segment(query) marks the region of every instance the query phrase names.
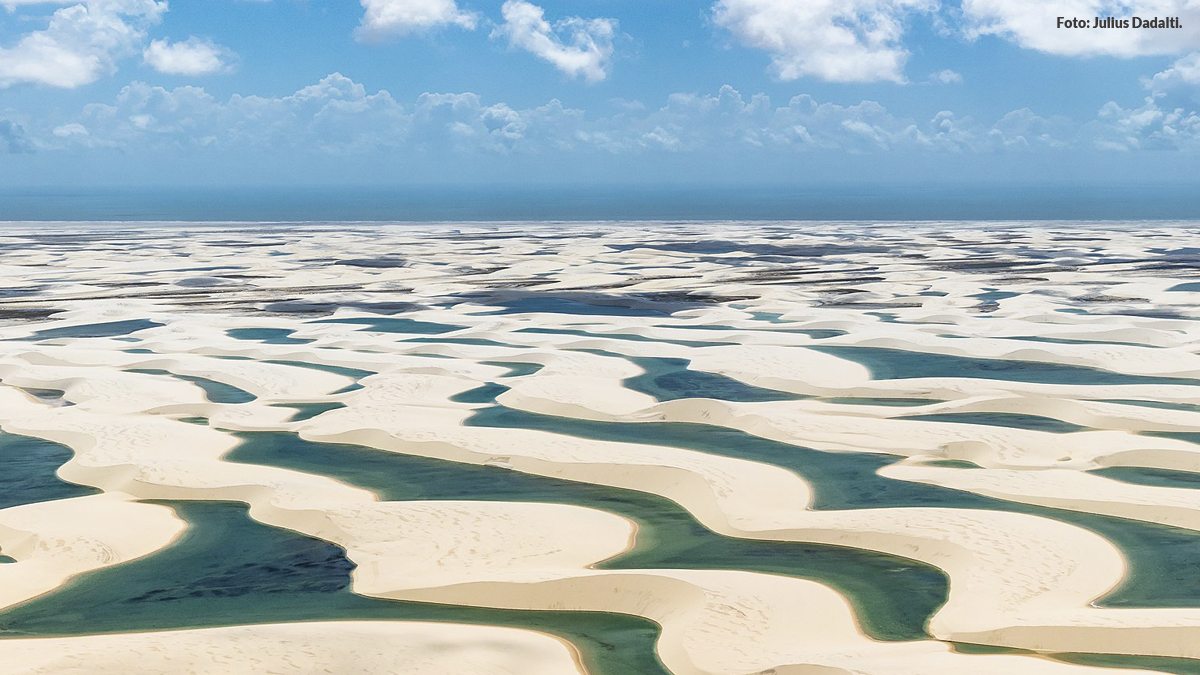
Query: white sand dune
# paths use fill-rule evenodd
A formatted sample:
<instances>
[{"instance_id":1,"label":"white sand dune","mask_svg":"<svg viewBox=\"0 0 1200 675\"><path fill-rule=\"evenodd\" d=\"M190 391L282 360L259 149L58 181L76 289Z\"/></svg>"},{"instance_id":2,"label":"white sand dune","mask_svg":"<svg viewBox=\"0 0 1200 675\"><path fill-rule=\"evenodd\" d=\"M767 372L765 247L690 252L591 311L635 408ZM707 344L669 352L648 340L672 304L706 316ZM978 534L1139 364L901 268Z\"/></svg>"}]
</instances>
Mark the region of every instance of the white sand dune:
<instances>
[{"instance_id":1,"label":"white sand dune","mask_svg":"<svg viewBox=\"0 0 1200 675\"><path fill-rule=\"evenodd\" d=\"M17 562L0 565L0 608L9 607L54 589L77 575L146 556L168 545L184 531L184 525L169 508L137 502L118 492L107 492L98 495L29 504L0 510L0 550Z\"/></svg>"},{"instance_id":2,"label":"white sand dune","mask_svg":"<svg viewBox=\"0 0 1200 675\"><path fill-rule=\"evenodd\" d=\"M152 554L173 542L184 526L168 509L136 499L232 500L248 503L253 519L340 545L355 564L353 590L376 597L484 607L618 612L660 623L659 656L675 673L820 672L1057 672L1098 670L1029 654L959 654L946 642L968 642L1033 650L1200 658L1200 601L1190 607L1102 608L1094 605L1130 571L1121 549L1098 534L1052 518L978 508L906 507L812 510L820 484L775 464L678 448L649 433L637 443L591 440L538 430L464 426L479 404L467 393L494 382L502 406L545 415L631 424L661 421L714 425L824 452L893 455L879 475L1018 502L1200 530L1200 502L1191 488L1137 485L1087 473L1105 465L1200 471L1200 445L1143 432L1200 433L1200 389L1187 383L1049 384L959 376L874 379L866 366L806 347L821 344L1095 368L1130 376L1200 378L1196 298L1162 261L1181 233L1170 227L997 226L996 231L939 224L892 229L864 225L850 237L839 226L772 227L731 224L656 225L649 231L580 224L577 237L538 227L495 229L395 227L293 230L266 249L230 246L225 239L274 236L270 230L195 229L162 240L187 262L164 260L159 250L100 248L86 263L34 246L32 259L55 263L52 271L0 265L0 283L45 285L32 301L64 311L50 320L0 328L0 428L65 444L76 453L58 475L105 491L98 496L30 504L0 511L0 549L18 562L0 565L0 606L23 602L87 572ZM227 461L238 430L275 432L656 494L676 502L717 534L748 539L822 543L895 555L936 566L950 577L950 597L928 623L929 640L881 642L867 638L846 598L820 582L734 569L607 569L600 565L637 543L636 523L612 513L561 503L389 500L328 477ZM403 661L415 672L576 672L579 666L563 641L531 631L446 624L339 621L70 638L0 640L0 658L33 672L144 669L225 672L335 670L359 649L363 671L386 671ZM689 368L799 398L757 403L696 396L662 403L625 381L643 374L632 358L685 359ZM1088 428L1073 434L902 417L949 413L1036 415ZM35 331L148 318L164 325L129 334L35 340ZM213 402L187 376L243 389L255 400L236 404ZM291 331L292 344L234 337L240 327ZM285 404L336 403L342 406L297 423ZM313 262L374 257L406 260L401 267ZM702 255L670 245L695 241L737 242ZM390 324L312 323L316 319L402 319ZM283 361L369 371L357 378ZM20 389L61 389L61 400L39 400ZM1087 248L1058 240L1066 232L1097 239ZM382 302L405 308L392 318L374 313ZM947 459L971 461L972 470L929 463ZM135 275L161 286L120 288ZM153 656L136 663L123 653L135 648ZM921 405L884 405L906 398L930 399Z\"/></svg>"},{"instance_id":3,"label":"white sand dune","mask_svg":"<svg viewBox=\"0 0 1200 675\"><path fill-rule=\"evenodd\" d=\"M205 675L335 672L401 672L427 675L454 673L525 675L556 675L581 672L568 645L544 635L510 628L438 623L396 622L316 622L295 624L244 626L156 633L121 634L84 637L0 640L0 659L7 674L89 673L102 672L190 673Z\"/></svg>"}]
</instances>

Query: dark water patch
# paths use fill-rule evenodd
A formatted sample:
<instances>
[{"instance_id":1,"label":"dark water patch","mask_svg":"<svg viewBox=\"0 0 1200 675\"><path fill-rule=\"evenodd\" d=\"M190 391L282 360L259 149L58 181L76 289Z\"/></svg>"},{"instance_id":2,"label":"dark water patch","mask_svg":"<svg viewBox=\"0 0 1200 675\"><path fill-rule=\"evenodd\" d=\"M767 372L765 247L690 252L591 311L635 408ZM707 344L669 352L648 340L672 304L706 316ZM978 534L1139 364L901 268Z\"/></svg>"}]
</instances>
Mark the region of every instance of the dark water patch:
<instances>
[{"instance_id":1,"label":"dark water patch","mask_svg":"<svg viewBox=\"0 0 1200 675\"><path fill-rule=\"evenodd\" d=\"M374 269L386 269L407 267L408 262L402 258L392 257L381 257L377 258L359 258L342 260L338 260L333 263L335 265Z\"/></svg>"},{"instance_id":2,"label":"dark water patch","mask_svg":"<svg viewBox=\"0 0 1200 675\"><path fill-rule=\"evenodd\" d=\"M655 292L637 292L631 293L626 297L649 301L660 304L673 304L677 306L684 306L698 304L707 305L727 303L731 302L757 299L758 296L743 296L718 295L708 292L686 291L657 291Z\"/></svg>"},{"instance_id":3,"label":"dark water patch","mask_svg":"<svg viewBox=\"0 0 1200 675\"><path fill-rule=\"evenodd\" d=\"M473 338L432 337L428 338L409 338L401 341L408 343L447 344L454 344L478 346L484 346L501 347L513 349L532 349L533 347L526 345L511 344L483 338Z\"/></svg>"},{"instance_id":4,"label":"dark water patch","mask_svg":"<svg viewBox=\"0 0 1200 675\"><path fill-rule=\"evenodd\" d=\"M1200 489L1200 474L1185 471L1145 467L1133 467L1121 466L1092 470L1091 473L1127 483L1157 487L1194 489Z\"/></svg>"},{"instance_id":5,"label":"dark water patch","mask_svg":"<svg viewBox=\"0 0 1200 675\"><path fill-rule=\"evenodd\" d=\"M653 309L621 306L617 305L598 305L565 298L550 297L541 299L535 298L524 298L501 303L503 308L486 314L503 315L533 313L549 313L575 315L645 316L658 316L671 313Z\"/></svg>"},{"instance_id":6,"label":"dark water patch","mask_svg":"<svg viewBox=\"0 0 1200 675\"><path fill-rule=\"evenodd\" d=\"M921 465L940 468L973 469L984 468L977 464L966 460L950 459L941 459L923 462Z\"/></svg>"},{"instance_id":7,"label":"dark water patch","mask_svg":"<svg viewBox=\"0 0 1200 675\"><path fill-rule=\"evenodd\" d=\"M265 363L302 368L330 373L340 375L351 378L357 381L378 373L374 371L330 364L307 361L285 360L279 360L272 359L261 361Z\"/></svg>"},{"instance_id":8,"label":"dark water patch","mask_svg":"<svg viewBox=\"0 0 1200 675\"><path fill-rule=\"evenodd\" d=\"M345 404L338 402L313 402L309 403L274 404L273 407L291 408L297 411L288 421L293 422L309 420L326 412L337 409L346 408Z\"/></svg>"},{"instance_id":9,"label":"dark water patch","mask_svg":"<svg viewBox=\"0 0 1200 675\"><path fill-rule=\"evenodd\" d=\"M455 325L401 318L387 317L348 317L350 318L325 319L309 322L320 324L338 324L361 325L367 327L359 330L392 333L431 334L438 334L465 329L465 326Z\"/></svg>"},{"instance_id":10,"label":"dark water patch","mask_svg":"<svg viewBox=\"0 0 1200 675\"><path fill-rule=\"evenodd\" d=\"M46 286L31 286L27 287L18 287L0 288L0 300L27 297L35 295L45 290Z\"/></svg>"},{"instance_id":11,"label":"dark water patch","mask_svg":"<svg viewBox=\"0 0 1200 675\"><path fill-rule=\"evenodd\" d=\"M263 307L263 311L270 313L290 315L325 315L332 314L338 310L344 308L371 312L379 314L393 314L424 309L423 305L406 302L321 302L293 299L289 300L281 300L268 303Z\"/></svg>"},{"instance_id":12,"label":"dark water patch","mask_svg":"<svg viewBox=\"0 0 1200 675\"><path fill-rule=\"evenodd\" d=\"M227 335L234 339L260 342L266 344L282 345L301 344L308 344L314 340L289 337L296 331L290 329L268 328L240 328L225 331Z\"/></svg>"},{"instance_id":13,"label":"dark water patch","mask_svg":"<svg viewBox=\"0 0 1200 675\"><path fill-rule=\"evenodd\" d=\"M201 388L204 392L209 402L223 404L238 404L250 402L256 400L256 396L234 386L214 380L202 377L178 374L162 369L130 369L126 372L154 375L163 375L190 382Z\"/></svg>"},{"instance_id":14,"label":"dark water patch","mask_svg":"<svg viewBox=\"0 0 1200 675\"><path fill-rule=\"evenodd\" d=\"M175 285L186 288L203 288L227 286L235 283L225 278L215 277L190 277L174 281Z\"/></svg>"},{"instance_id":15,"label":"dark water patch","mask_svg":"<svg viewBox=\"0 0 1200 675\"><path fill-rule=\"evenodd\" d=\"M246 269L245 266L231 265L215 265L211 266L203 266L184 268L179 268L169 271L174 272L210 272L228 270L237 270Z\"/></svg>"},{"instance_id":16,"label":"dark water patch","mask_svg":"<svg viewBox=\"0 0 1200 675\"><path fill-rule=\"evenodd\" d=\"M906 303L900 302L896 303L878 302L863 302L832 300L823 300L816 303L822 307L830 307L863 310L884 310L907 309L916 309L924 307L921 303Z\"/></svg>"},{"instance_id":17,"label":"dark water patch","mask_svg":"<svg viewBox=\"0 0 1200 675\"><path fill-rule=\"evenodd\" d=\"M1058 338L1035 336L1007 336L1002 339L1070 345L1117 345L1147 348L1146 343L1125 342L1119 341Z\"/></svg>"},{"instance_id":18,"label":"dark water patch","mask_svg":"<svg viewBox=\"0 0 1200 675\"><path fill-rule=\"evenodd\" d=\"M18 308L6 307L0 309L0 320L27 320L31 321L47 319L64 311L64 309L39 307L22 307Z\"/></svg>"},{"instance_id":19,"label":"dark water patch","mask_svg":"<svg viewBox=\"0 0 1200 675\"><path fill-rule=\"evenodd\" d=\"M689 369L690 360L673 358L630 357L630 361L644 370L643 374L623 380L623 384L630 389L651 396L660 401L668 401L686 398L708 398L738 402L756 402L798 400L811 397L751 385L723 375Z\"/></svg>"},{"instance_id":20,"label":"dark water patch","mask_svg":"<svg viewBox=\"0 0 1200 675\"><path fill-rule=\"evenodd\" d=\"M67 338L101 338L123 336L139 331L157 327L165 325L159 322L143 319L79 325L55 328L50 328L34 332L30 337L24 339L38 340Z\"/></svg>"},{"instance_id":21,"label":"dark water patch","mask_svg":"<svg viewBox=\"0 0 1200 675\"><path fill-rule=\"evenodd\" d=\"M804 347L856 362L870 369L873 378L878 380L924 378L972 378L1048 384L1062 384L1100 386L1135 384L1174 384L1194 386L1200 385L1200 381L1188 378L1130 375L1089 367L1042 362L968 357L888 348L837 346Z\"/></svg>"},{"instance_id":22,"label":"dark water patch","mask_svg":"<svg viewBox=\"0 0 1200 675\"><path fill-rule=\"evenodd\" d=\"M16 559L6 555L0 554L0 564L8 564L17 563Z\"/></svg>"},{"instance_id":23,"label":"dark water patch","mask_svg":"<svg viewBox=\"0 0 1200 675\"><path fill-rule=\"evenodd\" d=\"M599 332L577 329L525 328L513 331L519 333L546 334L551 335L571 335L585 338L625 340L630 341L670 344L692 347L704 347L730 345L739 344L735 342L709 341L677 340L651 337L629 333L621 333Z\"/></svg>"},{"instance_id":24,"label":"dark water patch","mask_svg":"<svg viewBox=\"0 0 1200 675\"><path fill-rule=\"evenodd\" d=\"M482 313L478 315L502 315L532 313L545 313L575 315L623 316L667 316L684 309L693 309L706 306L704 302L657 300L629 295L606 294L591 292L559 292L506 290L489 293L468 293L457 296L461 301L496 307L494 311Z\"/></svg>"},{"instance_id":25,"label":"dark water patch","mask_svg":"<svg viewBox=\"0 0 1200 675\"><path fill-rule=\"evenodd\" d=\"M1089 430L1089 428L1049 417L1028 414L999 412L949 412L903 416L897 419L944 422L993 426L1057 433L1070 433Z\"/></svg>"},{"instance_id":26,"label":"dark water patch","mask_svg":"<svg viewBox=\"0 0 1200 675\"><path fill-rule=\"evenodd\" d=\"M579 648L590 673L666 673L652 649L659 630L652 622L624 615L593 612L500 610L377 599L354 594L349 587L354 566L340 547L287 530L253 522L242 504L214 502L167 502L189 526L182 537L166 549L149 556L79 577L56 591L0 614L0 637L19 637L151 631L233 625L340 620L413 620L498 625L544 631L566 639Z\"/></svg>"},{"instance_id":27,"label":"dark water patch","mask_svg":"<svg viewBox=\"0 0 1200 675\"><path fill-rule=\"evenodd\" d=\"M66 406L75 405L65 399L65 391L57 389L22 387L15 387L41 401L61 406Z\"/></svg>"},{"instance_id":28,"label":"dark water patch","mask_svg":"<svg viewBox=\"0 0 1200 675\"><path fill-rule=\"evenodd\" d=\"M1101 312L1090 312L1089 314L1093 316L1131 316L1143 318L1190 321L1196 320L1196 317L1169 309L1121 309Z\"/></svg>"},{"instance_id":29,"label":"dark water patch","mask_svg":"<svg viewBox=\"0 0 1200 675\"><path fill-rule=\"evenodd\" d=\"M109 282L97 282L90 284L101 288L125 289L146 288L162 286L168 285L164 282L156 281L113 281Z\"/></svg>"},{"instance_id":30,"label":"dark water patch","mask_svg":"<svg viewBox=\"0 0 1200 675\"><path fill-rule=\"evenodd\" d=\"M834 329L773 329L753 327L738 327L727 325L674 325L658 324L653 327L686 330L707 330L729 332L741 331L746 332L789 333L795 333L807 335L815 339L825 339L847 335L846 331ZM687 346L701 346L733 344L728 342L704 343L698 342ZM672 342L669 340L653 340L661 342ZM680 342L675 342L679 344L687 344Z\"/></svg>"},{"instance_id":31,"label":"dark water patch","mask_svg":"<svg viewBox=\"0 0 1200 675\"><path fill-rule=\"evenodd\" d=\"M1187 282L1178 284L1167 289L1170 292L1200 292L1200 282Z\"/></svg>"},{"instance_id":32,"label":"dark water patch","mask_svg":"<svg viewBox=\"0 0 1200 675\"><path fill-rule=\"evenodd\" d=\"M847 334L847 331L832 329L799 329L786 332L794 332L804 334L815 339L825 339L837 337Z\"/></svg>"},{"instance_id":33,"label":"dark water patch","mask_svg":"<svg viewBox=\"0 0 1200 675\"><path fill-rule=\"evenodd\" d=\"M506 378L528 376L536 373L544 368L544 364L536 363L531 363L500 361L484 361L482 364L506 368L510 371L502 376Z\"/></svg>"},{"instance_id":34,"label":"dark water patch","mask_svg":"<svg viewBox=\"0 0 1200 675\"><path fill-rule=\"evenodd\" d=\"M830 453L773 441L722 427L698 424L601 422L543 415L494 406L480 409L465 423L470 426L535 429L589 439L666 445L766 463L787 468L806 478L813 489L813 508L823 510L901 507L969 508L1011 512L1051 518L1091 530L1118 545L1130 561L1130 572L1119 586L1095 604L1103 607L1200 607L1200 576L1190 573L1200 559L1200 535L1189 530L1133 520L1012 502L939 486L880 477L878 470L896 461L895 457L873 453Z\"/></svg>"},{"instance_id":35,"label":"dark water patch","mask_svg":"<svg viewBox=\"0 0 1200 675\"><path fill-rule=\"evenodd\" d=\"M997 302L1001 300L1007 299L1020 296L1021 293L1009 291L1003 291L993 288L988 288L983 292L969 296L987 302Z\"/></svg>"},{"instance_id":36,"label":"dark water patch","mask_svg":"<svg viewBox=\"0 0 1200 675\"><path fill-rule=\"evenodd\" d=\"M913 398L886 398L864 397L831 397L818 399L825 402L844 405L859 405L905 407L914 407L928 405L945 402L941 399Z\"/></svg>"},{"instance_id":37,"label":"dark water patch","mask_svg":"<svg viewBox=\"0 0 1200 675\"><path fill-rule=\"evenodd\" d=\"M451 402L474 404L483 404L495 402L496 397L510 390L510 387L496 383L488 383L479 387L456 394L449 399Z\"/></svg>"},{"instance_id":38,"label":"dark water patch","mask_svg":"<svg viewBox=\"0 0 1200 675\"><path fill-rule=\"evenodd\" d=\"M1182 411L1193 412L1200 412L1200 405L1184 403L1174 402L1139 400L1129 399L1095 399L1100 402L1112 403L1142 407Z\"/></svg>"},{"instance_id":39,"label":"dark water patch","mask_svg":"<svg viewBox=\"0 0 1200 675\"><path fill-rule=\"evenodd\" d=\"M930 566L894 556L829 545L736 539L718 535L698 524L686 510L667 499L647 493L527 474L502 468L466 464L380 451L353 445L313 443L282 433L239 434L244 441L226 458L231 461L268 465L324 475L376 492L385 500L442 500L531 501L579 505L620 514L637 522L639 529L635 550L599 565L608 569L672 568L746 569L820 580L848 593L869 633L881 639L907 640L924 636L924 620L945 600L946 582L944 575Z\"/></svg>"},{"instance_id":40,"label":"dark water patch","mask_svg":"<svg viewBox=\"0 0 1200 675\"><path fill-rule=\"evenodd\" d=\"M875 253L888 252L889 248L880 246L845 244L758 244L725 240L683 240L657 243L606 244L606 246L620 252L640 249L659 250L671 252L695 254L722 254L737 253L758 256L768 255L786 258L809 258L864 253Z\"/></svg>"},{"instance_id":41,"label":"dark water patch","mask_svg":"<svg viewBox=\"0 0 1200 675\"><path fill-rule=\"evenodd\" d=\"M953 652L964 654L972 654L976 655L985 654L1020 655L1034 655L1038 653L1031 650L1002 646L970 643L964 642L947 641Z\"/></svg>"},{"instance_id":42,"label":"dark water patch","mask_svg":"<svg viewBox=\"0 0 1200 675\"><path fill-rule=\"evenodd\" d=\"M1144 670L1171 673L1178 675L1187 675L1200 674L1200 660L1186 658L1082 653L1061 653L1057 654L1046 654L1049 658L1067 663L1088 666L1110 668Z\"/></svg>"},{"instance_id":43,"label":"dark water patch","mask_svg":"<svg viewBox=\"0 0 1200 675\"><path fill-rule=\"evenodd\" d=\"M0 491L0 509L33 503L85 496L100 493L96 489L64 481L57 474L58 469L75 455L71 449L63 445L40 439L0 432Z\"/></svg>"},{"instance_id":44,"label":"dark water patch","mask_svg":"<svg viewBox=\"0 0 1200 675\"><path fill-rule=\"evenodd\" d=\"M981 293L970 296L981 301L976 307L976 310L983 313L990 313L999 310L1001 300L1017 297L1022 294L1008 291L1000 291L996 289L989 289Z\"/></svg>"},{"instance_id":45,"label":"dark water patch","mask_svg":"<svg viewBox=\"0 0 1200 675\"><path fill-rule=\"evenodd\" d=\"M176 377L193 383L202 388L210 402L224 404L238 404L250 402L256 400L256 396L237 387L218 381L200 377L181 375L173 375Z\"/></svg>"}]
</instances>

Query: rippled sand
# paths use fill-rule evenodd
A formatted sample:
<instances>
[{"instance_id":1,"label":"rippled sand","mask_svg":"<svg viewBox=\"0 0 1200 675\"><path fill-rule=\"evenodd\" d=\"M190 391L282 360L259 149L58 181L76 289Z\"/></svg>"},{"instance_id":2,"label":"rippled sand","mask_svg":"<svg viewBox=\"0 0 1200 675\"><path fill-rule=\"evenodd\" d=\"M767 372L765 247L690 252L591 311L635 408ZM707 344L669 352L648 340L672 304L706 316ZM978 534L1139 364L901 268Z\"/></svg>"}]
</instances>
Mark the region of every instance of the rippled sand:
<instances>
[{"instance_id":1,"label":"rippled sand","mask_svg":"<svg viewBox=\"0 0 1200 675\"><path fill-rule=\"evenodd\" d=\"M528 224L419 226L7 225L0 234L0 672L57 672L852 673L1181 672L1200 672L1200 297L1200 228L1185 223L667 224Z\"/></svg>"}]
</instances>

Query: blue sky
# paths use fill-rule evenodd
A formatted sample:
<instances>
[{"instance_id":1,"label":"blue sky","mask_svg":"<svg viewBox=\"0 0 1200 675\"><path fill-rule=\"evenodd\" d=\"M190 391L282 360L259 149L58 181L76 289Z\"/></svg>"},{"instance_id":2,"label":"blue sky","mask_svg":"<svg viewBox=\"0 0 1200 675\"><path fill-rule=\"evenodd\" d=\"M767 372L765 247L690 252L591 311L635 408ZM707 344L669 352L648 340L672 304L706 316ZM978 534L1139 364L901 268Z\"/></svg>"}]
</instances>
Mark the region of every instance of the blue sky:
<instances>
[{"instance_id":1,"label":"blue sky","mask_svg":"<svg viewBox=\"0 0 1200 675\"><path fill-rule=\"evenodd\" d=\"M1200 2L1188 0L1022 0L339 0L0 0L0 181L9 186L448 184L782 184L944 182L1191 182L1200 164ZM1179 15L1183 30L1062 30L1053 19L1061 12L1079 16Z\"/></svg>"}]
</instances>

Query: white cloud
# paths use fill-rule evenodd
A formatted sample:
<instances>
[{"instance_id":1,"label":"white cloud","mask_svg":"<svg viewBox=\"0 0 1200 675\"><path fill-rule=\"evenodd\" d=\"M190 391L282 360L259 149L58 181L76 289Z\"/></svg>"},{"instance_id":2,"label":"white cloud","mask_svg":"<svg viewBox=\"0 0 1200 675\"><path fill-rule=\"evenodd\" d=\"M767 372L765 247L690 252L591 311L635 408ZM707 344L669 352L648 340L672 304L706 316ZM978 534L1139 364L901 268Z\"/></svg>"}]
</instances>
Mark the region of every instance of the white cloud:
<instances>
[{"instance_id":1,"label":"white cloud","mask_svg":"<svg viewBox=\"0 0 1200 675\"><path fill-rule=\"evenodd\" d=\"M921 121L898 115L869 99L852 104L826 103L804 94L776 104L765 94L744 95L729 85L714 93L676 93L659 106L606 106L607 113L592 115L552 99L543 105L523 108L487 100L473 92L428 92L402 104L385 90L374 91L336 72L289 95L274 97L236 95L220 100L198 86L183 86L171 89L136 82L124 87L112 103L87 105L76 117L0 127L0 143L5 150L117 148L124 152L201 148L227 152L266 152L295 157L339 155L378 159L404 157L413 162L440 162L452 154L570 156L574 162L598 155L715 153L720 156L834 153L985 154L1059 148L1125 150L1154 149L1200 151L1200 116L1191 107L1167 105L1156 95L1131 109L1109 102L1092 121L1082 124L1063 118L1043 117L1027 109L1015 110L994 121L973 119L945 109Z\"/></svg>"},{"instance_id":2,"label":"white cloud","mask_svg":"<svg viewBox=\"0 0 1200 675\"><path fill-rule=\"evenodd\" d=\"M0 47L0 88L22 83L31 83L63 88L73 88L88 84L114 71L118 60L136 53L145 38L146 29L158 21L168 5L163 0L87 0L55 10L45 28L24 34L11 47ZM32 3L8 0L7 6Z\"/></svg>"},{"instance_id":3,"label":"white cloud","mask_svg":"<svg viewBox=\"0 0 1200 675\"><path fill-rule=\"evenodd\" d=\"M1176 61L1168 68L1156 74L1144 83L1148 88L1156 92L1164 92L1179 88L1200 87L1200 52L1194 52Z\"/></svg>"},{"instance_id":4,"label":"white cloud","mask_svg":"<svg viewBox=\"0 0 1200 675\"><path fill-rule=\"evenodd\" d=\"M997 36L1014 42L1022 47L1056 55L1084 57L1101 55L1121 57L1180 53L1194 48L1200 38L1200 4L1194 0L1057 0L1053 3L1042 0L963 0L962 7L965 34L972 39L987 35ZM1179 16L1183 27L1179 29L1160 30L1150 29L1058 28L1057 17L1076 18L1094 21L1096 17L1128 18L1132 16L1148 17Z\"/></svg>"},{"instance_id":5,"label":"white cloud","mask_svg":"<svg viewBox=\"0 0 1200 675\"><path fill-rule=\"evenodd\" d=\"M506 0L502 7L503 23L494 30L493 35L507 38L511 46L521 48L550 63L562 72L572 77L581 77L592 83L605 79L609 72L617 23L615 19L570 17L551 24L545 20L543 8L523 0Z\"/></svg>"},{"instance_id":6,"label":"white cloud","mask_svg":"<svg viewBox=\"0 0 1200 675\"><path fill-rule=\"evenodd\" d=\"M1008 113L995 123L988 133L990 139L996 146L1004 148L1020 148L1038 146L1057 148L1065 147L1074 141L1075 133L1069 120L1061 117L1046 118L1036 114L1028 108L1022 108Z\"/></svg>"},{"instance_id":7,"label":"white cloud","mask_svg":"<svg viewBox=\"0 0 1200 675\"><path fill-rule=\"evenodd\" d=\"M207 40L193 36L183 41L153 40L143 51L144 62L158 72L173 75L198 76L215 74L229 70L232 53L226 48Z\"/></svg>"},{"instance_id":8,"label":"white cloud","mask_svg":"<svg viewBox=\"0 0 1200 675\"><path fill-rule=\"evenodd\" d=\"M57 5L74 4L78 0L0 0L0 6L11 11L19 7L25 6L44 5Z\"/></svg>"},{"instance_id":9,"label":"white cloud","mask_svg":"<svg viewBox=\"0 0 1200 675\"><path fill-rule=\"evenodd\" d=\"M1134 108L1125 108L1112 101L1105 104L1099 112L1097 120L1090 125L1094 146L1103 149L1123 151L1143 150L1200 150L1200 113L1180 107L1162 107L1154 97L1147 97L1141 106Z\"/></svg>"},{"instance_id":10,"label":"white cloud","mask_svg":"<svg viewBox=\"0 0 1200 675\"><path fill-rule=\"evenodd\" d=\"M447 26L455 26L470 30L476 27L478 15L459 8L455 0L359 0L365 12L356 33L361 40L377 40L426 31Z\"/></svg>"},{"instance_id":11,"label":"white cloud","mask_svg":"<svg viewBox=\"0 0 1200 675\"><path fill-rule=\"evenodd\" d=\"M929 78L930 82L944 85L959 84L963 83L963 78L961 74L951 69L945 69L932 73Z\"/></svg>"},{"instance_id":12,"label":"white cloud","mask_svg":"<svg viewBox=\"0 0 1200 675\"><path fill-rule=\"evenodd\" d=\"M769 52L776 75L783 80L811 77L840 82L905 81L903 69L908 53L901 44L905 18L915 12L933 11L939 5L936 0L718 0L713 9L715 23L731 32L742 44Z\"/></svg>"}]
</instances>

